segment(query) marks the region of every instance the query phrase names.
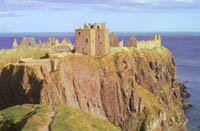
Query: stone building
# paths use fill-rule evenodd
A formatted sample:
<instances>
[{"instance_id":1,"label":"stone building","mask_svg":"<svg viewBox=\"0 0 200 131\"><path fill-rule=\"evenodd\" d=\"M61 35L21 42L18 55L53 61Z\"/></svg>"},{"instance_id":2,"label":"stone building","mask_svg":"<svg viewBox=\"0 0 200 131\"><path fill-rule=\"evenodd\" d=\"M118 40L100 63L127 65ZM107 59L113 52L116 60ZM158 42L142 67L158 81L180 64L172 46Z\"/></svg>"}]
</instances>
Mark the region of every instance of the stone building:
<instances>
[{"instance_id":1,"label":"stone building","mask_svg":"<svg viewBox=\"0 0 200 131\"><path fill-rule=\"evenodd\" d=\"M128 43L128 47L137 47L137 39L136 41L135 37L130 37L130 39Z\"/></svg>"},{"instance_id":2,"label":"stone building","mask_svg":"<svg viewBox=\"0 0 200 131\"><path fill-rule=\"evenodd\" d=\"M113 47L118 47L119 46L118 42L118 38L116 34L114 33L113 32L110 36L110 46Z\"/></svg>"},{"instance_id":3,"label":"stone building","mask_svg":"<svg viewBox=\"0 0 200 131\"><path fill-rule=\"evenodd\" d=\"M19 47L23 47L36 46L35 38L33 37L23 37L19 45Z\"/></svg>"},{"instance_id":4,"label":"stone building","mask_svg":"<svg viewBox=\"0 0 200 131\"><path fill-rule=\"evenodd\" d=\"M18 46L17 39L14 39L12 46L13 48L17 48Z\"/></svg>"},{"instance_id":5,"label":"stone building","mask_svg":"<svg viewBox=\"0 0 200 131\"><path fill-rule=\"evenodd\" d=\"M77 53L82 53L82 54L94 56L95 55L102 55L108 53L110 49L109 38L109 31L106 27L106 25L105 23L101 23L101 25L97 23L90 25L92 24L86 25L86 23L82 29L76 29L75 32L76 45L75 49Z\"/></svg>"},{"instance_id":6,"label":"stone building","mask_svg":"<svg viewBox=\"0 0 200 131\"><path fill-rule=\"evenodd\" d=\"M162 45L161 36L158 34L154 35L150 40L143 41L145 40L141 41L137 41L137 48L147 48L152 49L158 47L162 47Z\"/></svg>"}]
</instances>

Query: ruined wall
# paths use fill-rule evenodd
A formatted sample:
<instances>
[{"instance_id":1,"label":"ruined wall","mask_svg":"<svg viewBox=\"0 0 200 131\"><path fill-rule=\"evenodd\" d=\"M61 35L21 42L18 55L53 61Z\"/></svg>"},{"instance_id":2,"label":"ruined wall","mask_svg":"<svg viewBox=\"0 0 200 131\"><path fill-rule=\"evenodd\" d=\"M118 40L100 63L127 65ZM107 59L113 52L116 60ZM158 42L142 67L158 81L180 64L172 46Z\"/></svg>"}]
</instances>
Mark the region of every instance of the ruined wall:
<instances>
[{"instance_id":1,"label":"ruined wall","mask_svg":"<svg viewBox=\"0 0 200 131\"><path fill-rule=\"evenodd\" d=\"M50 59L34 59L31 58L27 59L23 59L20 61L21 62L17 64L20 65L27 66L30 65L28 66L34 65L32 66L37 65L35 66L40 65L41 65L46 68L49 72L52 71L53 68L51 63Z\"/></svg>"},{"instance_id":2,"label":"ruined wall","mask_svg":"<svg viewBox=\"0 0 200 131\"><path fill-rule=\"evenodd\" d=\"M51 71L56 71L58 68L59 60L57 59L51 59L50 61L51 67Z\"/></svg>"},{"instance_id":3,"label":"ruined wall","mask_svg":"<svg viewBox=\"0 0 200 131\"><path fill-rule=\"evenodd\" d=\"M138 41L137 44L137 48L150 48L151 49L157 47L161 47L161 44L157 41L152 40L148 40L146 41Z\"/></svg>"},{"instance_id":4,"label":"ruined wall","mask_svg":"<svg viewBox=\"0 0 200 131\"><path fill-rule=\"evenodd\" d=\"M137 48L147 48L151 49L157 47L161 47L162 46L161 37L160 35L154 35L156 36L152 37L152 39L144 41L145 40L141 41L137 41Z\"/></svg>"},{"instance_id":5,"label":"ruined wall","mask_svg":"<svg viewBox=\"0 0 200 131\"><path fill-rule=\"evenodd\" d=\"M130 39L128 43L128 47L137 47L137 41L135 37L130 37Z\"/></svg>"},{"instance_id":6,"label":"ruined wall","mask_svg":"<svg viewBox=\"0 0 200 131\"><path fill-rule=\"evenodd\" d=\"M12 46L13 48L17 48L18 46L17 39L14 39Z\"/></svg>"}]
</instances>

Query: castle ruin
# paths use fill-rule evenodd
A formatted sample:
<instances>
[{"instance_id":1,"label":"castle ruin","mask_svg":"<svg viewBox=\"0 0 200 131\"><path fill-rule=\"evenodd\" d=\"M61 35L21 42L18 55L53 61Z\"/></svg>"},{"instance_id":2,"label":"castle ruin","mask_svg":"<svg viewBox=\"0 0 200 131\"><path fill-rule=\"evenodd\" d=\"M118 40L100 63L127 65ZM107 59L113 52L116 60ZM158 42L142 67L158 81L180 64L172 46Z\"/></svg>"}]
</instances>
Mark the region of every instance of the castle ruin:
<instances>
[{"instance_id":1,"label":"castle ruin","mask_svg":"<svg viewBox=\"0 0 200 131\"><path fill-rule=\"evenodd\" d=\"M19 47L24 47L31 46L35 46L36 45L35 38L33 37L23 37L20 44L19 43Z\"/></svg>"},{"instance_id":2,"label":"castle ruin","mask_svg":"<svg viewBox=\"0 0 200 131\"><path fill-rule=\"evenodd\" d=\"M147 48L152 49L156 47L160 47L161 48L162 47L161 36L158 34L154 35L150 40L143 41L145 40L141 41L137 41L137 48L141 49L142 48Z\"/></svg>"},{"instance_id":3,"label":"castle ruin","mask_svg":"<svg viewBox=\"0 0 200 131\"><path fill-rule=\"evenodd\" d=\"M12 46L13 48L17 48L18 46L17 39L14 39Z\"/></svg>"},{"instance_id":4,"label":"castle ruin","mask_svg":"<svg viewBox=\"0 0 200 131\"><path fill-rule=\"evenodd\" d=\"M85 24L83 28L77 29L75 31L75 35L76 45L75 49L77 53L81 53L87 55L93 56L98 55L103 55L109 52L110 48L109 37L109 31L106 27L106 25L105 23L101 23L101 25L97 23L93 24L94 25L88 24L90 25Z\"/></svg>"}]
</instances>

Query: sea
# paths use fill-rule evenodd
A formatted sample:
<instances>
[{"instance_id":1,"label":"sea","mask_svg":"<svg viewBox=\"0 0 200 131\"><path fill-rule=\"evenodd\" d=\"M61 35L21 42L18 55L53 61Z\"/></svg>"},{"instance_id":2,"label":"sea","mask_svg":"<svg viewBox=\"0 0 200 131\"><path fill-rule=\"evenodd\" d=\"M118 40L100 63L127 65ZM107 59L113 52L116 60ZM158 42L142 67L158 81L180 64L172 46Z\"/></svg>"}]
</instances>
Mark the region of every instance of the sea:
<instances>
[{"instance_id":1,"label":"sea","mask_svg":"<svg viewBox=\"0 0 200 131\"><path fill-rule=\"evenodd\" d=\"M193 105L193 107L185 111L185 113L189 121L188 126L188 130L191 131L200 131L200 31L199 33L193 32L159 32L160 35L161 33L162 41L162 45L170 50L174 56L177 68L177 75L179 82L183 83L187 86L187 90L191 95L192 96L185 100L187 101ZM13 39L16 38L19 43L23 37L34 37L36 41L45 41L50 37L56 37L60 42L63 38L67 38L73 43L75 43L74 33L73 32L71 33L62 32L58 33L0 33L0 50L5 49L10 49L12 46ZM138 40L145 40L150 38L156 33L152 32L117 32L116 33L118 37L119 41L123 40L125 44L126 44L131 36L133 36Z\"/></svg>"}]
</instances>

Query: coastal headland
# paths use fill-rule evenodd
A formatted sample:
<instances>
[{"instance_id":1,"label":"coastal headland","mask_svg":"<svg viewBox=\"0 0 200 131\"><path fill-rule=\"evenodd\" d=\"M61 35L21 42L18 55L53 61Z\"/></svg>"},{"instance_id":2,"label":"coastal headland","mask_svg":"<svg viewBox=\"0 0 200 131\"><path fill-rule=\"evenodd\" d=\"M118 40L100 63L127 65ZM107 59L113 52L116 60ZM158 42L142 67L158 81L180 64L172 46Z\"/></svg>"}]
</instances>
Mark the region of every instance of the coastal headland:
<instances>
[{"instance_id":1,"label":"coastal headland","mask_svg":"<svg viewBox=\"0 0 200 131\"><path fill-rule=\"evenodd\" d=\"M77 42L75 47L69 41L64 44L59 43L56 39L49 39L48 43L33 44L25 39L19 45L14 39L13 49L0 51L1 70L0 79L0 110L0 130L36 130L40 131L47 130L56 130L60 131L65 130L111 130L138 131L144 130L151 131L163 131L187 130L187 119L183 112L184 102L182 95L183 89L178 82L176 75L176 67L173 56L168 49L162 47L162 43L161 36L157 34L149 40L143 41L138 41L134 38L130 38L129 46L124 46L123 41L118 42L114 34L110 37L105 24L100 25L95 24L93 25L85 25L83 29L76 30L76 36Z\"/></svg>"}]
</instances>

